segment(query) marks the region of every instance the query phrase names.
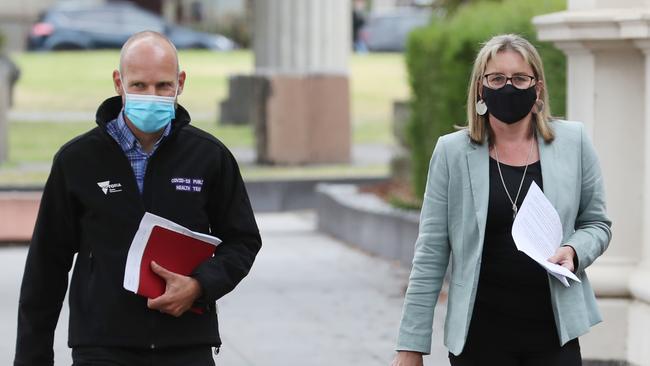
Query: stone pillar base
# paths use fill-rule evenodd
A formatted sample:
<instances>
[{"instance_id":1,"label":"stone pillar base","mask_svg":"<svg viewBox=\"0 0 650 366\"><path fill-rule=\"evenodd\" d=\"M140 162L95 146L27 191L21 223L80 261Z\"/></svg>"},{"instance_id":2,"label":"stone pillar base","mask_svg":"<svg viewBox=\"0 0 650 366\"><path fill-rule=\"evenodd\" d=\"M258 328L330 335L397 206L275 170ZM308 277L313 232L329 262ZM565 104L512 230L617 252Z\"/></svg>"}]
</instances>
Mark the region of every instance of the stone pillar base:
<instances>
[{"instance_id":1,"label":"stone pillar base","mask_svg":"<svg viewBox=\"0 0 650 366\"><path fill-rule=\"evenodd\" d=\"M306 75L272 75L267 77L269 81L269 93L263 118L257 118L255 125L257 144L257 159L259 163L270 164L346 163L350 162L351 148L351 139L349 93L348 76L308 74Z\"/></svg>"},{"instance_id":2,"label":"stone pillar base","mask_svg":"<svg viewBox=\"0 0 650 366\"><path fill-rule=\"evenodd\" d=\"M19 243L30 242L39 207L41 196L41 192L0 192L0 243Z\"/></svg>"},{"instance_id":3,"label":"stone pillar base","mask_svg":"<svg viewBox=\"0 0 650 366\"><path fill-rule=\"evenodd\" d=\"M603 322L593 327L590 332L580 338L581 351L583 359L587 360L605 362L618 362L627 360L628 321L631 301L624 299L618 299L598 298L598 306L603 318Z\"/></svg>"},{"instance_id":4,"label":"stone pillar base","mask_svg":"<svg viewBox=\"0 0 650 366\"><path fill-rule=\"evenodd\" d=\"M255 101L253 97L256 85L256 77L251 75L231 75L228 81L228 97L220 102L220 114L218 122L224 125L249 125L254 119L253 113L255 113L254 109Z\"/></svg>"},{"instance_id":5,"label":"stone pillar base","mask_svg":"<svg viewBox=\"0 0 650 366\"><path fill-rule=\"evenodd\" d=\"M631 305L629 312L630 312L630 321L629 340L628 344L629 350L629 360L633 365L646 366L650 365L650 349L648 346L650 343L650 304L639 301L634 301Z\"/></svg>"},{"instance_id":6,"label":"stone pillar base","mask_svg":"<svg viewBox=\"0 0 650 366\"><path fill-rule=\"evenodd\" d=\"M603 316L603 322L592 328L590 332L580 338L581 350L585 366L621 366L625 365L644 366L650 366L650 348L648 348L648 340L650 340L650 304L643 301L624 299L615 299L599 298L598 302L599 308Z\"/></svg>"}]
</instances>

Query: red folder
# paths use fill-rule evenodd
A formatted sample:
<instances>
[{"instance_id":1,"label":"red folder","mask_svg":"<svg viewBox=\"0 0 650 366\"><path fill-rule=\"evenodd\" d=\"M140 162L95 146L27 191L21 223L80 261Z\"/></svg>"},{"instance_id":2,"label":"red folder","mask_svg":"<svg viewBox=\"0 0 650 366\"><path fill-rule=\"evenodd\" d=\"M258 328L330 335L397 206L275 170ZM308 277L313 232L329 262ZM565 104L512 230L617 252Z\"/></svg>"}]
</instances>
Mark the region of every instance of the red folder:
<instances>
[{"instance_id":1,"label":"red folder","mask_svg":"<svg viewBox=\"0 0 650 366\"><path fill-rule=\"evenodd\" d=\"M137 293L148 298L155 298L161 295L165 292L165 281L151 270L151 262L154 261L166 269L172 272L187 276L191 274L198 265L209 258L213 255L216 247L203 241L163 227L156 225L152 229L151 233L147 241L140 265L140 272L139 285L137 289Z\"/></svg>"}]
</instances>

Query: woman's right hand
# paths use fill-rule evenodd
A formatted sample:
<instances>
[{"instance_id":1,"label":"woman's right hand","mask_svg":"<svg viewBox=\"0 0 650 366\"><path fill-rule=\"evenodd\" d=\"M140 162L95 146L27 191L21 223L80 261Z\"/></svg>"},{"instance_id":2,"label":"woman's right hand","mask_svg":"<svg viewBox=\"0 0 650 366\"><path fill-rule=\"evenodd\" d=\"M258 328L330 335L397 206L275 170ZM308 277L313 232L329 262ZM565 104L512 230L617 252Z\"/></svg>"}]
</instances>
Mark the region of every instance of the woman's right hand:
<instances>
[{"instance_id":1,"label":"woman's right hand","mask_svg":"<svg viewBox=\"0 0 650 366\"><path fill-rule=\"evenodd\" d=\"M392 366L423 366L423 360L422 353L418 352L408 351L398 351L391 365Z\"/></svg>"}]
</instances>

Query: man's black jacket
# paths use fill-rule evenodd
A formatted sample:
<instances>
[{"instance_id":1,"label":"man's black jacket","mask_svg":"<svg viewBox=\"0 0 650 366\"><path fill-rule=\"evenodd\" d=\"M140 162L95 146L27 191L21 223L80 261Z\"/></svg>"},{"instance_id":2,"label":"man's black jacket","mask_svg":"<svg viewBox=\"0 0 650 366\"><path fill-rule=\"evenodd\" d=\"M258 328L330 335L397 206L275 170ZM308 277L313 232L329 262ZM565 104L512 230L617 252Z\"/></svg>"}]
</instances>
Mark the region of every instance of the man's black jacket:
<instances>
[{"instance_id":1,"label":"man's black jacket","mask_svg":"<svg viewBox=\"0 0 650 366\"><path fill-rule=\"evenodd\" d=\"M55 328L66 291L74 254L78 252L70 285L69 346L110 346L148 348L193 345L220 345L215 307L210 305L233 289L248 273L261 246L261 241L248 196L235 159L223 144L211 135L189 125L190 117L185 109L178 106L170 135L162 141L148 163L142 195L139 193L134 173L126 156L114 139L106 132L106 123L116 118L122 107L120 96L107 99L99 108L96 117L99 126L65 144L54 158L52 170L45 187L27 260L20 294L15 365L53 365L53 340ZM222 240L213 257L199 266L192 275L200 283L203 293L200 301L209 310L200 315L190 311L178 318L147 309L147 299L123 289L123 279L128 249L142 217L147 211L176 222L192 230L215 235Z\"/></svg>"}]
</instances>

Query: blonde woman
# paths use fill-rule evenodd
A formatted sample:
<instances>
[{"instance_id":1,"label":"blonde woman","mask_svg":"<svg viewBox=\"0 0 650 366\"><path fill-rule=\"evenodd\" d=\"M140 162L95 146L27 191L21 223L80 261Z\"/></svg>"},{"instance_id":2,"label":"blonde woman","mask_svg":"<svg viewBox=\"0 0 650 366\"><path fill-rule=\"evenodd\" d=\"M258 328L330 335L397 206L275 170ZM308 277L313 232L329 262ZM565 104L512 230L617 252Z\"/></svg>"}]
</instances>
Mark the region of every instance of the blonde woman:
<instances>
[{"instance_id":1,"label":"blonde woman","mask_svg":"<svg viewBox=\"0 0 650 366\"><path fill-rule=\"evenodd\" d=\"M423 365L422 356L430 352L433 314L449 261L451 269L444 339L452 366L482 365L569 366L582 365L578 338L601 320L594 294L584 270L607 249L611 236L611 224L606 213L603 184L597 157L581 123L551 120L541 58L535 48L520 36L507 34L491 38L478 53L470 81L467 106L468 128L442 137L438 141L431 160L414 259L403 311L394 366ZM512 222L533 181L539 186L558 212L562 222L564 242L549 260L573 271L582 280L565 287L538 264L516 249L511 233Z\"/></svg>"}]
</instances>

